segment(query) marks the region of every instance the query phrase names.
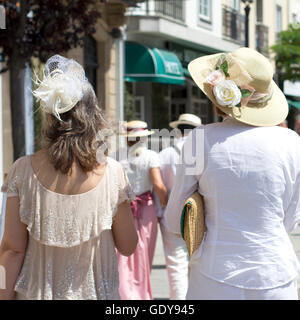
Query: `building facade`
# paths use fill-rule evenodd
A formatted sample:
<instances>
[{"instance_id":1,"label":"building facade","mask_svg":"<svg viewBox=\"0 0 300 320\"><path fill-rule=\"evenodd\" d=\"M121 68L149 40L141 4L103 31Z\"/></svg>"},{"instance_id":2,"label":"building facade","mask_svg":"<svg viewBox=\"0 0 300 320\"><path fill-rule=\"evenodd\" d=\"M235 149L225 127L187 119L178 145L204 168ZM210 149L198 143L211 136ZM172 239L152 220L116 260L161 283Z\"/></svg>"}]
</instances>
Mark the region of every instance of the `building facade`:
<instances>
[{"instance_id":1,"label":"building facade","mask_svg":"<svg viewBox=\"0 0 300 320\"><path fill-rule=\"evenodd\" d=\"M175 54L180 62L185 83L175 85L172 80L168 83L161 83L155 79L139 77L126 77L126 73L132 71L130 58L125 56L126 101L125 106L125 113L126 119L137 118L147 121L150 127L159 129L168 128L168 123L177 118L180 113L191 112L201 117L203 123L213 122L218 120L212 111L211 103L195 85L186 69L189 62L197 57L214 53L232 51L245 45L245 21L244 2L237 0L190 0L186 1L176 0L149 0L139 5L139 8L133 8L128 11L128 16L126 33L127 37L125 46L140 45L149 50L161 50L170 52ZM255 0L250 4L249 27L249 47L253 48L271 58L268 48L275 43L277 32L287 28L289 19L289 4L287 0Z\"/></svg>"},{"instance_id":2,"label":"building facade","mask_svg":"<svg viewBox=\"0 0 300 320\"><path fill-rule=\"evenodd\" d=\"M123 104L124 68L123 63L124 54L123 50L124 46L123 41L124 33L122 29L126 21L125 13L127 8L139 2L141 0L109 0L107 3L98 3L98 9L101 13L101 17L98 21L95 27L96 33L92 36L85 39L83 48L79 47L71 50L62 55L75 59L84 66L87 75L94 88L104 112L107 118L112 121L116 121L123 118ZM13 147L11 118L9 76L9 70L7 72L0 74L0 184L1 186L13 162ZM33 131L34 122L33 117L33 111L31 107L29 118L24 120L28 125L28 131ZM34 137L29 135L28 143L32 146ZM24 87L28 88L31 87L31 77L28 83L24 83ZM29 154L34 152L34 148L26 148ZM0 209L1 211L2 194L0 197Z\"/></svg>"},{"instance_id":3,"label":"building facade","mask_svg":"<svg viewBox=\"0 0 300 320\"><path fill-rule=\"evenodd\" d=\"M165 56L173 54L178 58L177 71L183 79L182 83L177 83L170 78L163 83L152 76L147 78L130 76L133 61L125 54L125 65L126 93L133 98L124 100L130 104L124 106L132 110L126 112L127 118L134 117L147 121L150 127L157 129L168 128L168 123L178 118L179 114L187 112L199 115L204 123L209 123L217 120L213 112L210 102L194 83L189 74L187 66L190 61L197 57L218 52L235 50L240 46L239 41L235 41L229 32L228 37L223 37L222 6L222 0L206 1L193 0L185 1L166 1L148 0L127 12L128 16L126 34L126 52L130 52L127 48L132 45L144 47L149 51L158 51ZM157 64L158 60L155 56L152 63Z\"/></svg>"}]
</instances>

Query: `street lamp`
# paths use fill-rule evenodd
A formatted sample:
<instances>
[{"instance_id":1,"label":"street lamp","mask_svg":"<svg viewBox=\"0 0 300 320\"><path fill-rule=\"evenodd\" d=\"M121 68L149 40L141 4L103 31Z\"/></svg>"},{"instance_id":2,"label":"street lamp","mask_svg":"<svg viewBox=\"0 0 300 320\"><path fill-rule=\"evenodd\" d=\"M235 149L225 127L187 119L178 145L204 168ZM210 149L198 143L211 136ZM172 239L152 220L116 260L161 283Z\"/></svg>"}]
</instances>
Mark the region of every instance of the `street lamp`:
<instances>
[{"instance_id":1,"label":"street lamp","mask_svg":"<svg viewBox=\"0 0 300 320\"><path fill-rule=\"evenodd\" d=\"M253 2L253 0L241 0L245 5L244 9L245 11L245 47L249 47L249 15L251 7L250 6Z\"/></svg>"}]
</instances>

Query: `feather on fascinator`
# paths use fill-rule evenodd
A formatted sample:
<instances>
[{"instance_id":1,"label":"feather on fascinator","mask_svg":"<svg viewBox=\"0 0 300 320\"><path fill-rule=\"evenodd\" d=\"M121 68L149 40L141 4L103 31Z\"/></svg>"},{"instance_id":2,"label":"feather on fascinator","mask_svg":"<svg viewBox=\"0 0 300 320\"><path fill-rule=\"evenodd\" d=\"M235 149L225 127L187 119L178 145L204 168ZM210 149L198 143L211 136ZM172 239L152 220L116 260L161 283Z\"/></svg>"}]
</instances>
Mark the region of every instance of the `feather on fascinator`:
<instances>
[{"instance_id":1,"label":"feather on fascinator","mask_svg":"<svg viewBox=\"0 0 300 320\"><path fill-rule=\"evenodd\" d=\"M36 83L39 87L33 91L33 95L40 101L40 106L45 112L50 113L57 117L61 121L60 114L65 113L72 109L82 98L86 89L90 84L85 76L85 72L81 65L72 59L68 59L59 55L55 55L48 59L45 65L43 81L37 79Z\"/></svg>"}]
</instances>

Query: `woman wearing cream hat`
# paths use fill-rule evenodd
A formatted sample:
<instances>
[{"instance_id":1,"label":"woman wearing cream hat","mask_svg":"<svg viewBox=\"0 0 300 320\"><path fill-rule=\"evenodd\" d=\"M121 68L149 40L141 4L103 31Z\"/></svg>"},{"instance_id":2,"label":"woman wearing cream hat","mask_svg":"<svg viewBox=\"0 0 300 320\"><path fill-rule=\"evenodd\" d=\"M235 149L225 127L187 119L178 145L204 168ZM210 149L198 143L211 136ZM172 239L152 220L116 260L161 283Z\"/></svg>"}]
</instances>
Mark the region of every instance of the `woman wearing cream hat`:
<instances>
[{"instance_id":1,"label":"woman wearing cream hat","mask_svg":"<svg viewBox=\"0 0 300 320\"><path fill-rule=\"evenodd\" d=\"M150 274L153 260L157 234L157 213L155 209L152 193L154 189L159 198L161 204L164 208L167 203L167 192L161 177L159 156L156 152L147 149L146 145L147 137L155 132L147 129L147 123L142 121L131 121L126 124L126 132L122 135L127 138L128 151L128 155L126 159L120 161L125 169L134 193L136 194L136 200L131 202L131 206L138 235L138 244L134 254L129 257L118 255L120 280L119 291L121 299L126 300L152 300L152 293L150 279Z\"/></svg>"},{"instance_id":2,"label":"woman wearing cream hat","mask_svg":"<svg viewBox=\"0 0 300 320\"><path fill-rule=\"evenodd\" d=\"M189 159L194 148L199 148L203 158L197 156L193 171L183 162L178 172L165 214L167 225L171 231L180 234L180 219L181 209L186 199L197 190L203 196L207 232L200 246L190 258L190 275L187 299L231 299L235 300L266 299L298 299L296 278L300 272L300 266L288 234L296 227L300 217L300 139L294 131L276 126L286 118L288 111L288 105L284 95L272 79L273 71L270 62L262 55L256 51L248 48L241 48L231 53L217 54L201 57L192 61L188 67L192 77L201 90L208 96L224 119L222 123L209 124L193 131L189 136L183 148L183 159Z\"/></svg>"}]
</instances>

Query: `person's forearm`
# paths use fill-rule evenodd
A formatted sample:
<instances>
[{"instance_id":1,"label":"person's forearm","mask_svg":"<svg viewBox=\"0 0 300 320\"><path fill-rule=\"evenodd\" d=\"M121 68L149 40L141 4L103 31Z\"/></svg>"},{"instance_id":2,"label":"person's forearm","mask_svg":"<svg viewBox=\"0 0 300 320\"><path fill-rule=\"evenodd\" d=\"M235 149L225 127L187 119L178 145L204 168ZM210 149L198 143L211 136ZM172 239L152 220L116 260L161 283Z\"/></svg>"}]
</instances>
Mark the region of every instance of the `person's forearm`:
<instances>
[{"instance_id":1,"label":"person's forearm","mask_svg":"<svg viewBox=\"0 0 300 320\"><path fill-rule=\"evenodd\" d=\"M5 278L5 283L0 283L0 300L15 300L15 293L14 288L24 260L24 254L22 253L15 252L11 250L2 250L2 252L0 248L0 262L1 270L0 281L3 282L3 278ZM5 285L5 289L1 289L4 287Z\"/></svg>"},{"instance_id":2,"label":"person's forearm","mask_svg":"<svg viewBox=\"0 0 300 320\"><path fill-rule=\"evenodd\" d=\"M161 206L164 207L167 205L168 199L167 191L164 185L162 185L154 184L154 189L159 199L160 203Z\"/></svg>"}]
</instances>

